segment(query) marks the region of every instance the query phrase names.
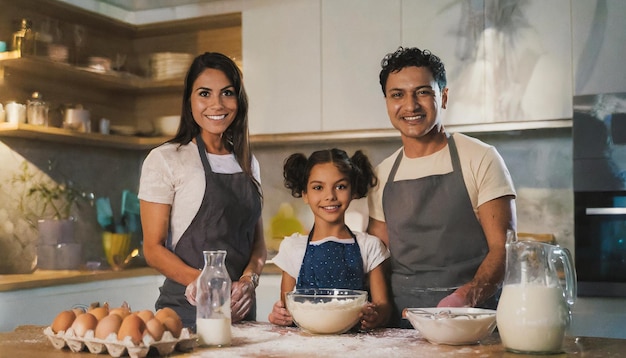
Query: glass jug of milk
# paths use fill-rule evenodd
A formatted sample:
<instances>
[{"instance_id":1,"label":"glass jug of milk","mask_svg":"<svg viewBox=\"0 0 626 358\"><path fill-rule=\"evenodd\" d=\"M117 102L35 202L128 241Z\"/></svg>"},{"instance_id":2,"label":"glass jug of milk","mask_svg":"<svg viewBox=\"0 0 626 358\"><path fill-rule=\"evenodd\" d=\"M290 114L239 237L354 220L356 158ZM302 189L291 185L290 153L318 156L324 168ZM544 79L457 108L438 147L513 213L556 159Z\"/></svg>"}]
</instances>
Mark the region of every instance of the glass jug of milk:
<instances>
[{"instance_id":1,"label":"glass jug of milk","mask_svg":"<svg viewBox=\"0 0 626 358\"><path fill-rule=\"evenodd\" d=\"M516 233L510 230L507 234L506 253L506 269L502 292L497 309L497 326L503 345L507 351L519 353L545 354L561 352L563 338L571 320L570 306L574 303L576 295L576 275L572 265L572 259L568 250L561 247L530 240L518 240Z\"/></svg>"},{"instance_id":2,"label":"glass jug of milk","mask_svg":"<svg viewBox=\"0 0 626 358\"><path fill-rule=\"evenodd\" d=\"M196 322L199 345L203 346L216 347L229 346L231 343L231 310L230 306L231 298L231 287L232 283L225 265L225 260L227 252L223 250L215 251L203 251L205 265L197 281L196 301L197 315Z\"/></svg>"}]
</instances>

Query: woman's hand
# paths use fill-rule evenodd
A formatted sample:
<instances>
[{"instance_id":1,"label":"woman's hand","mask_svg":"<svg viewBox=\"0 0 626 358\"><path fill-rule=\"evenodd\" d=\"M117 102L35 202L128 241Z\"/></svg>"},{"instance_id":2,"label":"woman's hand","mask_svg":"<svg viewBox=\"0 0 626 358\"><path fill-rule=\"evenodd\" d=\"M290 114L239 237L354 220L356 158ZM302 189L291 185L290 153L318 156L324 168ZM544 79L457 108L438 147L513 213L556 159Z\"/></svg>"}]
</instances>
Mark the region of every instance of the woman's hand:
<instances>
[{"instance_id":1,"label":"woman's hand","mask_svg":"<svg viewBox=\"0 0 626 358\"><path fill-rule=\"evenodd\" d=\"M287 309L285 307L284 303L280 300L274 304L272 311L268 316L269 322L276 325L285 326L289 326L293 324L293 320Z\"/></svg>"},{"instance_id":2,"label":"woman's hand","mask_svg":"<svg viewBox=\"0 0 626 358\"><path fill-rule=\"evenodd\" d=\"M362 330L369 330L378 327L382 323L380 315L375 304L368 302L363 307L361 313L361 317L360 321Z\"/></svg>"},{"instance_id":3,"label":"woman's hand","mask_svg":"<svg viewBox=\"0 0 626 358\"><path fill-rule=\"evenodd\" d=\"M255 288L252 282L245 280L241 280L232 283L231 294L231 318L233 323L240 321L248 314L255 301Z\"/></svg>"},{"instance_id":4,"label":"woman's hand","mask_svg":"<svg viewBox=\"0 0 626 358\"><path fill-rule=\"evenodd\" d=\"M196 306L196 299L197 285L196 287L197 281L195 280L190 283L190 284L186 286L185 292L185 296L187 300L192 306Z\"/></svg>"}]
</instances>

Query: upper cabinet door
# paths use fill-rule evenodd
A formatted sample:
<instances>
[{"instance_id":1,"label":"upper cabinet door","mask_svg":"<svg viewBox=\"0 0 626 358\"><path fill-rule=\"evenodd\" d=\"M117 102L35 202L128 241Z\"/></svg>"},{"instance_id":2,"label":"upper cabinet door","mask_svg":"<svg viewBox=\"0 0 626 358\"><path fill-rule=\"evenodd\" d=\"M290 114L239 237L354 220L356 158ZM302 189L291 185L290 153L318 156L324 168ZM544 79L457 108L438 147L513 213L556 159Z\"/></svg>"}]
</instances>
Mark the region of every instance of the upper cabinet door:
<instances>
[{"instance_id":1,"label":"upper cabinet door","mask_svg":"<svg viewBox=\"0 0 626 358\"><path fill-rule=\"evenodd\" d=\"M249 125L251 134L264 134L321 131L321 89L320 0L251 0L245 2L242 19L243 69L245 86L249 97Z\"/></svg>"},{"instance_id":2,"label":"upper cabinet door","mask_svg":"<svg viewBox=\"0 0 626 358\"><path fill-rule=\"evenodd\" d=\"M322 0L322 131L392 128L387 115L384 98L378 78L381 60L387 53L395 51L401 43L401 0Z\"/></svg>"},{"instance_id":3,"label":"upper cabinet door","mask_svg":"<svg viewBox=\"0 0 626 358\"><path fill-rule=\"evenodd\" d=\"M572 50L570 0L493 1L489 0L457 1L404 0L403 5L403 43L407 46L415 46L428 49L442 58L446 66L449 87L448 108L444 113L446 124L470 124L562 119L572 117Z\"/></svg>"},{"instance_id":4,"label":"upper cabinet door","mask_svg":"<svg viewBox=\"0 0 626 358\"><path fill-rule=\"evenodd\" d=\"M623 66L626 61L626 2L622 0L601 0L597 1L577 0L572 0L573 31L572 35L574 68L575 95L626 92L626 71Z\"/></svg>"}]
</instances>

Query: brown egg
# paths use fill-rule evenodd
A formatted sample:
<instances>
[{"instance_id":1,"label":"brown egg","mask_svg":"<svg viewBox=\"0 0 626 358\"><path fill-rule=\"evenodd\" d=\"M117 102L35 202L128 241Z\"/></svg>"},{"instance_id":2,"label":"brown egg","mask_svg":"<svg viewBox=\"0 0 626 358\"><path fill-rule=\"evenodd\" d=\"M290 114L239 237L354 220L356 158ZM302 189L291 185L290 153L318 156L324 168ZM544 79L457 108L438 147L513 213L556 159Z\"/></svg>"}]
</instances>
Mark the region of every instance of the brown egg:
<instances>
[{"instance_id":1,"label":"brown egg","mask_svg":"<svg viewBox=\"0 0 626 358\"><path fill-rule=\"evenodd\" d=\"M108 305L107 306L97 307L90 309L86 312L91 314L97 318L97 320L99 320L105 317L109 314L109 310Z\"/></svg>"},{"instance_id":2,"label":"brown egg","mask_svg":"<svg viewBox=\"0 0 626 358\"><path fill-rule=\"evenodd\" d=\"M79 337L84 337L85 333L89 330L95 330L98 323L97 318L93 314L89 313L85 313L80 315L76 318L72 324L71 328L74 330L75 334Z\"/></svg>"},{"instance_id":3,"label":"brown egg","mask_svg":"<svg viewBox=\"0 0 626 358\"><path fill-rule=\"evenodd\" d=\"M155 315L155 318L159 319L160 321L164 323L165 319L168 317L172 317L176 318L180 320L180 319L179 315L171 308L169 307L165 307L158 310Z\"/></svg>"},{"instance_id":4,"label":"brown egg","mask_svg":"<svg viewBox=\"0 0 626 358\"><path fill-rule=\"evenodd\" d=\"M66 310L61 312L56 316L51 325L51 328L54 333L57 333L61 331L65 331L70 328L76 317L76 314L71 310Z\"/></svg>"},{"instance_id":5,"label":"brown egg","mask_svg":"<svg viewBox=\"0 0 626 358\"><path fill-rule=\"evenodd\" d=\"M154 314L151 310L145 309L147 310L143 310L135 312L134 313L136 314L146 323L152 319L154 318Z\"/></svg>"},{"instance_id":6,"label":"brown egg","mask_svg":"<svg viewBox=\"0 0 626 358\"><path fill-rule=\"evenodd\" d=\"M156 341L160 341L162 337L165 330L165 327L163 323L159 320L155 318L151 318L146 324L146 329L144 333L148 333Z\"/></svg>"},{"instance_id":7,"label":"brown egg","mask_svg":"<svg viewBox=\"0 0 626 358\"><path fill-rule=\"evenodd\" d=\"M77 316L82 314L86 312L85 311L83 308L76 307L78 308L73 308L72 310L75 314Z\"/></svg>"},{"instance_id":8,"label":"brown egg","mask_svg":"<svg viewBox=\"0 0 626 358\"><path fill-rule=\"evenodd\" d=\"M135 314L131 314L124 318L120 327L118 331L118 340L123 341L125 337L130 336L133 343L137 346L142 340L144 330L145 332L146 325L141 318Z\"/></svg>"},{"instance_id":9,"label":"brown egg","mask_svg":"<svg viewBox=\"0 0 626 358\"><path fill-rule=\"evenodd\" d=\"M117 335L118 332L123 320L119 315L115 314L109 314L109 315L101 319L98 323L95 330L95 337L99 339L106 339L111 333L115 333Z\"/></svg>"},{"instance_id":10,"label":"brown egg","mask_svg":"<svg viewBox=\"0 0 626 358\"><path fill-rule=\"evenodd\" d=\"M166 330L170 331L175 338L179 338L181 333L182 327L182 322L180 318L176 317L168 317L163 321L163 325L164 325Z\"/></svg>"},{"instance_id":11,"label":"brown egg","mask_svg":"<svg viewBox=\"0 0 626 358\"><path fill-rule=\"evenodd\" d=\"M114 314L120 316L122 319L131 314L130 309L127 307L118 307L109 310L109 315Z\"/></svg>"}]
</instances>

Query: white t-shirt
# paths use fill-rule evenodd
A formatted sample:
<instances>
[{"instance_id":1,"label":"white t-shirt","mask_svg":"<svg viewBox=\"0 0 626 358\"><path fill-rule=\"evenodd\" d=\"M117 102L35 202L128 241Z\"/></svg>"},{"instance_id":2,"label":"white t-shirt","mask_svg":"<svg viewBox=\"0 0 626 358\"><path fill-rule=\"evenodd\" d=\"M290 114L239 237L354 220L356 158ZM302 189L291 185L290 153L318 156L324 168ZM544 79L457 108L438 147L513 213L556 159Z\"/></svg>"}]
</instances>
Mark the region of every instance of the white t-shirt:
<instances>
[{"instance_id":1,"label":"white t-shirt","mask_svg":"<svg viewBox=\"0 0 626 358\"><path fill-rule=\"evenodd\" d=\"M142 168L138 197L145 201L171 205L170 224L172 235L172 250L195 216L201 205L205 188L205 172L199 155L197 146L193 141L185 145L167 143L155 148L149 153L144 162ZM243 172L235 158L234 154L218 155L207 153L209 162L214 173L230 174ZM260 183L260 170L258 160L253 156L252 167L254 178Z\"/></svg>"},{"instance_id":2,"label":"white t-shirt","mask_svg":"<svg viewBox=\"0 0 626 358\"><path fill-rule=\"evenodd\" d=\"M281 269L297 280L304 257L309 236L296 233L282 240L278 254L271 260ZM356 237L362 257L364 270L367 274L379 265L390 256L389 251L380 239L369 234L355 231L353 232ZM322 240L311 242L312 245L319 245L328 241L333 241L346 244L354 243L354 238L345 239L341 239L334 237L329 237Z\"/></svg>"},{"instance_id":3,"label":"white t-shirt","mask_svg":"<svg viewBox=\"0 0 626 358\"><path fill-rule=\"evenodd\" d=\"M478 215L478 207L488 201L507 195L516 195L512 179L508 170L502 158L494 147L474 138L455 132L453 136L461 165L463 177L475 214ZM416 158L409 158L404 155L396 174L394 181L411 180L429 176L446 174L452 172L452 164L449 147L447 144L443 149L430 155ZM399 152L404 149L401 147L377 166L375 170L378 178L378 185L372 189L368 195L369 216L380 221L385 221L382 203L383 191L394 163Z\"/></svg>"}]
</instances>

